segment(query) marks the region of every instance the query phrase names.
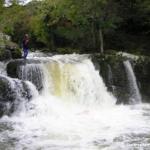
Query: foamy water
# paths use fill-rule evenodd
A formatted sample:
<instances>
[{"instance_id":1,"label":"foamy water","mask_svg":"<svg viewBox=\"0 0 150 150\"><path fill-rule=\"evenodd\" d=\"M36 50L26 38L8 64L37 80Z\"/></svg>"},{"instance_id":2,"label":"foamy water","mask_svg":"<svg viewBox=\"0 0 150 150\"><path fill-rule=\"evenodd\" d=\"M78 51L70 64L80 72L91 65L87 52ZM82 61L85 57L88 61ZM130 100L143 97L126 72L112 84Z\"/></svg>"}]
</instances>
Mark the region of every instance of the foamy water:
<instances>
[{"instance_id":1,"label":"foamy water","mask_svg":"<svg viewBox=\"0 0 150 150\"><path fill-rule=\"evenodd\" d=\"M5 124L6 127L9 126L9 128L4 130L0 133L1 137L0 142L1 140L0 149L5 143L12 142L12 146L11 147L7 144L6 149L21 149L25 148L31 150L37 149L48 150L69 150L67 149L90 150L109 149L111 150L122 149L126 150L136 148L143 147L149 148L149 144L150 138L149 134L150 132L150 105L124 106L116 106L112 108L106 109L101 109L100 107L92 108L86 107L79 105L65 105L59 100L49 96L40 97L29 105L33 107L25 114L21 114L12 118L4 117L1 119L0 124Z\"/></svg>"},{"instance_id":2,"label":"foamy water","mask_svg":"<svg viewBox=\"0 0 150 150\"><path fill-rule=\"evenodd\" d=\"M6 69L7 63L1 62L0 63L0 76L2 74L3 75L7 75Z\"/></svg>"},{"instance_id":3,"label":"foamy water","mask_svg":"<svg viewBox=\"0 0 150 150\"><path fill-rule=\"evenodd\" d=\"M150 104L142 104L129 106L119 105L115 105L116 101L115 97L107 91L107 89L101 77L94 67L91 61L86 57L79 57L74 55L72 56L56 56L50 59L49 63L39 64L43 66L44 76L43 80L44 88L42 93L38 96L36 89L33 87L34 98L30 102L26 103L26 107L22 108L23 110L12 115L11 117L5 116L0 120L0 149L14 150L20 150L24 149L31 150L122 150L145 149L150 149Z\"/></svg>"}]
</instances>

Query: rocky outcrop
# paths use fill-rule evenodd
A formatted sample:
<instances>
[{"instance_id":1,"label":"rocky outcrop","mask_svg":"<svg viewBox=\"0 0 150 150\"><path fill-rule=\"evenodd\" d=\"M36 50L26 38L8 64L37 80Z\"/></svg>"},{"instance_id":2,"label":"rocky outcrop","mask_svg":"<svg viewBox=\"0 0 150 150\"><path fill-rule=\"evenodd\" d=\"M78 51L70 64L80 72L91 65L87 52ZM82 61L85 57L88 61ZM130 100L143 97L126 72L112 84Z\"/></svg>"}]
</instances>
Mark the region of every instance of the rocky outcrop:
<instances>
[{"instance_id":1,"label":"rocky outcrop","mask_svg":"<svg viewBox=\"0 0 150 150\"><path fill-rule=\"evenodd\" d=\"M20 50L18 45L16 43L12 42L10 36L9 36L5 34L0 32L0 61L8 60L8 59L12 58L16 59L17 58L21 58L21 50Z\"/></svg>"},{"instance_id":2,"label":"rocky outcrop","mask_svg":"<svg viewBox=\"0 0 150 150\"><path fill-rule=\"evenodd\" d=\"M119 104L121 103L128 104L136 89L131 87L132 86L129 79L129 75L127 72L126 67L124 61L129 60L132 66L133 71L135 75L137 83L137 85L142 96L142 101L145 102L150 102L150 58L148 57L134 57L134 55L130 55L128 56L127 54L123 55L120 53L118 54L108 54L102 55L96 54L91 56L96 69L99 71L101 76L102 76L105 83L108 88L109 91L112 92L117 99L117 103ZM26 80L31 81L37 88L39 92L43 89L43 71L42 69L40 60L35 60L29 59L25 60L21 59L19 60L15 60L10 62L7 66L7 72L10 77L17 78L21 80ZM44 60L42 60L42 63L44 63Z\"/></svg>"},{"instance_id":3,"label":"rocky outcrop","mask_svg":"<svg viewBox=\"0 0 150 150\"><path fill-rule=\"evenodd\" d=\"M30 88L26 82L16 79L12 79L8 77L0 75L0 117L4 115L9 115L13 113L19 106L21 102L22 101L26 101L30 100L33 96L31 92Z\"/></svg>"},{"instance_id":4,"label":"rocky outcrop","mask_svg":"<svg viewBox=\"0 0 150 150\"><path fill-rule=\"evenodd\" d=\"M105 83L108 88L108 91L112 92L117 99L117 103L119 104L120 103L128 104L129 94L127 86L127 79L125 75L125 72L123 64L123 60L126 60L120 56L114 55L93 55L92 57L92 61L93 61L97 69L98 67L99 69L101 77L102 76Z\"/></svg>"},{"instance_id":5,"label":"rocky outcrop","mask_svg":"<svg viewBox=\"0 0 150 150\"><path fill-rule=\"evenodd\" d=\"M40 66L40 61L38 60L26 59L28 60L21 59L17 59L19 60L14 60L9 62L7 66L7 72L8 76L9 76L13 78L17 78L24 81L30 81L35 85L39 92L40 91L43 89L43 72L41 67Z\"/></svg>"},{"instance_id":6,"label":"rocky outcrop","mask_svg":"<svg viewBox=\"0 0 150 150\"><path fill-rule=\"evenodd\" d=\"M3 61L11 59L12 57L10 50L0 48L0 61Z\"/></svg>"},{"instance_id":7,"label":"rocky outcrop","mask_svg":"<svg viewBox=\"0 0 150 150\"><path fill-rule=\"evenodd\" d=\"M126 55L122 55L121 53L119 54L107 54L103 55L95 54L97 55L92 55L92 61L94 62L95 66L100 72L106 85L107 86L109 91L113 93L117 98L117 102L118 104L121 103L127 104L129 103L129 99L131 95L132 94L128 85L129 84L128 82L127 75L125 70L125 66L123 64L124 61L128 60L131 62L133 69L134 72L137 79L137 83L140 91L142 95L142 98L143 102L150 102L150 58L148 57L135 57L132 55L128 56L126 53Z\"/></svg>"},{"instance_id":8,"label":"rocky outcrop","mask_svg":"<svg viewBox=\"0 0 150 150\"><path fill-rule=\"evenodd\" d=\"M136 61L135 62L133 66L134 66L135 75L136 75L138 83L141 93L143 97L144 102L150 102L150 58L148 57L143 57L145 58L140 58Z\"/></svg>"}]
</instances>

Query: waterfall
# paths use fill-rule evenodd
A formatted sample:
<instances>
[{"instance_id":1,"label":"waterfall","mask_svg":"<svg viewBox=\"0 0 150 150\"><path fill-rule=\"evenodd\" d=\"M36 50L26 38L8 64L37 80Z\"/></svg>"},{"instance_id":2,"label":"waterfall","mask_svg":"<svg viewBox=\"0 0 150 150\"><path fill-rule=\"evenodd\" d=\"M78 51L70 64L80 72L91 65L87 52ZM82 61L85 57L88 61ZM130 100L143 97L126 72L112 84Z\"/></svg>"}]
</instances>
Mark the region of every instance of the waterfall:
<instances>
[{"instance_id":1,"label":"waterfall","mask_svg":"<svg viewBox=\"0 0 150 150\"><path fill-rule=\"evenodd\" d=\"M5 115L10 115L15 112L19 111L20 113L22 110L26 110L24 108L22 109L30 99L37 95L38 93L34 85L25 80L25 82L18 79L13 79L3 75L0 75L0 108L0 116Z\"/></svg>"},{"instance_id":2,"label":"waterfall","mask_svg":"<svg viewBox=\"0 0 150 150\"><path fill-rule=\"evenodd\" d=\"M90 59L84 56L72 55L68 56L58 56L50 58L47 62L41 63L41 67L43 71L43 90L41 94L30 101L24 111L21 113L20 117L14 115L12 119L16 121L14 128L15 128L14 133L19 136L20 140L17 146L22 148L25 143L27 149L38 149L40 146L41 141L42 143L41 147L42 149L44 144L47 150L52 145L62 144L67 142L68 145L71 145L75 142L82 141L80 142L84 143L83 139L89 136L85 142L86 144L91 138L92 140L95 138L96 134L102 131L98 129L99 125L104 124L105 120L103 114L105 109L110 110L115 107L116 99L108 92L106 87L98 71L96 71L93 64ZM98 119L98 123L96 118L103 118L103 123ZM29 148L29 145L26 145L29 141L32 143ZM35 145L35 139L33 139L37 137L36 143L39 143ZM53 146L49 149L56 149ZM109 115L105 117L109 120ZM92 127L91 130L87 128ZM92 136L90 136L92 130ZM43 144L47 141L48 143ZM29 107L32 106L32 109ZM102 111L101 113L98 111ZM25 135L21 137L21 135ZM23 143L23 145L19 145Z\"/></svg>"},{"instance_id":3,"label":"waterfall","mask_svg":"<svg viewBox=\"0 0 150 150\"><path fill-rule=\"evenodd\" d=\"M39 91L43 89L43 81L42 83L43 79L43 73L42 66L39 64L27 64L19 66L18 71L17 69L19 79L26 81L30 81L31 82L35 85L36 85L36 86Z\"/></svg>"},{"instance_id":4,"label":"waterfall","mask_svg":"<svg viewBox=\"0 0 150 150\"><path fill-rule=\"evenodd\" d=\"M127 74L128 81L130 93L129 103L134 104L141 103L141 97L139 89L137 83L135 75L130 62L128 60L123 62L125 67L125 70Z\"/></svg>"},{"instance_id":5,"label":"waterfall","mask_svg":"<svg viewBox=\"0 0 150 150\"><path fill-rule=\"evenodd\" d=\"M111 66L109 64L107 65L108 69L108 76L107 74L108 82L108 89L114 93L115 91L115 86L113 84L113 75Z\"/></svg>"},{"instance_id":6,"label":"waterfall","mask_svg":"<svg viewBox=\"0 0 150 150\"><path fill-rule=\"evenodd\" d=\"M1 62L0 63L0 74L5 75L7 75L6 70L7 63Z\"/></svg>"},{"instance_id":7,"label":"waterfall","mask_svg":"<svg viewBox=\"0 0 150 150\"><path fill-rule=\"evenodd\" d=\"M115 105L116 101L112 94L108 92L106 87L101 76L99 75L99 71L96 70L92 62L88 57L88 55L77 55L58 55L51 57L37 57L37 55L30 60L29 60L24 63L19 60L17 62L13 61L9 64L9 68L11 68L11 64L15 66L16 76L21 80L8 78L14 86L13 91L16 91L15 95L19 95L14 98L16 104L21 103L20 99L24 98L26 104L26 102L29 103L25 99L29 99L31 94L27 93L31 90L24 89L25 82L33 83L36 87L39 92L40 90L41 98L43 95L43 99L49 100L49 96L55 101L59 100L65 104L71 104L75 105L75 104L87 107L107 107ZM47 105L45 110L48 109ZM42 112L44 109L42 106Z\"/></svg>"},{"instance_id":8,"label":"waterfall","mask_svg":"<svg viewBox=\"0 0 150 150\"><path fill-rule=\"evenodd\" d=\"M14 95L13 104L14 102L16 111L9 117L4 115L0 120L0 149L24 149L61 150L86 150L109 149L126 149L139 148L139 143L143 149L146 144L149 145L148 139L150 130L149 106L144 104L131 106L129 105L116 105L116 100L112 94L108 92L101 76L94 66L92 62L87 55L77 55L58 55L51 57L32 57L31 62L29 58L24 64L17 61L17 66L15 69L20 74L17 74L21 80L4 77L4 79L8 84L10 96ZM133 81L136 82L134 74L130 62L124 62L129 80L130 86L135 89ZM111 66L109 69L109 82L112 83L115 76L114 71L112 75ZM32 82L38 87L39 81L42 88L40 95ZM34 59L40 61L37 64ZM131 95L133 99L136 96ZM13 98L12 96L7 99ZM141 141L141 136L143 137ZM144 146L141 145L142 142Z\"/></svg>"},{"instance_id":9,"label":"waterfall","mask_svg":"<svg viewBox=\"0 0 150 150\"><path fill-rule=\"evenodd\" d=\"M64 100L72 101L82 103L80 104L91 105L95 104L104 105L115 104L115 99L111 94L107 92L107 89L98 71L96 71L90 59L84 58L82 60L74 56L75 57L67 58L57 58L52 61L43 64L44 70L45 80L45 90L50 90L46 93L50 93L50 94L58 97Z\"/></svg>"}]
</instances>

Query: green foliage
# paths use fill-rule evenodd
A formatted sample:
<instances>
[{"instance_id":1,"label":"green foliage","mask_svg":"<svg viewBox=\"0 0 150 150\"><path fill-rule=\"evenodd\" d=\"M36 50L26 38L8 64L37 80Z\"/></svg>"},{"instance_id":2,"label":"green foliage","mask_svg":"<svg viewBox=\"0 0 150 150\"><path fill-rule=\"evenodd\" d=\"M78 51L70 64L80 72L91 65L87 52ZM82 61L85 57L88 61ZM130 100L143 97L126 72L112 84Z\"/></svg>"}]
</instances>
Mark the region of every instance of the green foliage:
<instances>
[{"instance_id":1,"label":"green foliage","mask_svg":"<svg viewBox=\"0 0 150 150\"><path fill-rule=\"evenodd\" d=\"M15 49L11 52L13 60L14 59L21 58L22 56L22 50L18 48L16 49Z\"/></svg>"},{"instance_id":2,"label":"green foliage","mask_svg":"<svg viewBox=\"0 0 150 150\"><path fill-rule=\"evenodd\" d=\"M146 54L147 56L147 51L150 45L149 43L150 37L150 0L119 0L86 0L82 1L70 0L46 0L38 1L34 0L26 5L20 5L18 0L10 0L12 5L8 7L3 6L4 1L0 1L0 30L12 36L12 40L16 42L21 46L22 44L22 39L24 34L27 33L30 35L31 47L38 48L47 48L51 51L62 51L57 48L60 47L71 47L71 49L79 49L81 53L94 52L99 52L99 48L101 44L100 34L100 30L102 31L102 35L104 39L104 49L117 49L119 50L142 54ZM63 53L67 50L63 50L62 49Z\"/></svg>"},{"instance_id":3,"label":"green foliage","mask_svg":"<svg viewBox=\"0 0 150 150\"><path fill-rule=\"evenodd\" d=\"M74 49L66 47L67 48L57 48L57 52L59 52L61 54L69 54L76 53L80 53L79 49Z\"/></svg>"}]
</instances>

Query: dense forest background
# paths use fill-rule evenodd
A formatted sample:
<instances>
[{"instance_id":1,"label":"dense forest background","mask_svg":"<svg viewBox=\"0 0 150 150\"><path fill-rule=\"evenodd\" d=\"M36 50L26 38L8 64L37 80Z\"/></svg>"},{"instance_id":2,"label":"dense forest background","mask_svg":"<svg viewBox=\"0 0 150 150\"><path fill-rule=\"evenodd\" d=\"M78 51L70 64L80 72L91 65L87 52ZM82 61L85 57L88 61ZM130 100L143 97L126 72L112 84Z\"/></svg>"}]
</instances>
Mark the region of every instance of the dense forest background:
<instances>
[{"instance_id":1,"label":"dense forest background","mask_svg":"<svg viewBox=\"0 0 150 150\"><path fill-rule=\"evenodd\" d=\"M59 52L70 53L74 52L85 53L106 52L114 50L117 51L125 51L127 52L145 55L150 55L149 49L150 45L150 0L46 0L38 1L34 0L24 5L18 0L9 0L9 4L6 7L5 0L0 0L0 31L7 34L11 36L13 41L17 43L21 46L23 36L26 32L30 35L31 47L34 49L39 49L46 50L52 52Z\"/></svg>"}]
</instances>

